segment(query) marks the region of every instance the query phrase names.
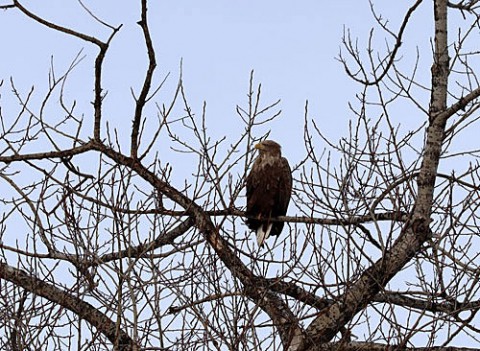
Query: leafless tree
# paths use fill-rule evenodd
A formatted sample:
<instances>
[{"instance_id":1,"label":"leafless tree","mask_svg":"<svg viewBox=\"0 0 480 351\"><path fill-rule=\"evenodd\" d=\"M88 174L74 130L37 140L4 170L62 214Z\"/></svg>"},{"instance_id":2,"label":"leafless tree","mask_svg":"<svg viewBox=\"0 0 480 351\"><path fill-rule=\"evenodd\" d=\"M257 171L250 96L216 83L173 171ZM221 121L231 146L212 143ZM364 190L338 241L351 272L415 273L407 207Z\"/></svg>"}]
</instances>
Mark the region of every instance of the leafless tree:
<instances>
[{"instance_id":1,"label":"leafless tree","mask_svg":"<svg viewBox=\"0 0 480 351\"><path fill-rule=\"evenodd\" d=\"M149 62L139 91L132 89L134 107L128 132L114 128L115 121L104 113L103 103L108 97L101 78L109 49L122 27L103 23L90 9L85 10L111 33L105 39L51 22L15 0L1 9L18 12L32 22L96 48L92 111L84 112L63 95L67 80L83 56L78 56L61 75L52 64L48 91L40 102L31 91L18 90L14 80L2 81L0 177L2 182L0 232L0 348L7 350L240 350L387 350L467 350L480 349L480 320L476 315L480 307L479 234L479 148L465 148L463 143L477 126L480 89L477 74L479 17L479 0L452 2L445 0L413 1L395 28L370 4L377 25L363 48L346 29L339 60L346 72L361 88L356 101L351 102L352 120L345 137L336 142L326 137L305 106L304 157L294 168L293 211L299 215L279 218L288 223L281 237L268 243L268 250L259 250L244 224L244 181L254 156L252 146L265 136L261 128L279 115L278 102L264 104L252 74L247 102L236 107L244 128L235 139L211 137L206 110L193 112L186 97L181 75L168 103L155 100L166 78L156 75L156 54L147 16L147 0L141 0L140 25ZM421 7L431 7L434 28L430 47L407 48L406 35ZM173 158L189 159L188 175L181 172ZM379 34L387 41L385 51L375 42ZM5 105L5 95L10 97L8 110ZM11 98L17 100L15 114Z\"/></svg>"}]
</instances>

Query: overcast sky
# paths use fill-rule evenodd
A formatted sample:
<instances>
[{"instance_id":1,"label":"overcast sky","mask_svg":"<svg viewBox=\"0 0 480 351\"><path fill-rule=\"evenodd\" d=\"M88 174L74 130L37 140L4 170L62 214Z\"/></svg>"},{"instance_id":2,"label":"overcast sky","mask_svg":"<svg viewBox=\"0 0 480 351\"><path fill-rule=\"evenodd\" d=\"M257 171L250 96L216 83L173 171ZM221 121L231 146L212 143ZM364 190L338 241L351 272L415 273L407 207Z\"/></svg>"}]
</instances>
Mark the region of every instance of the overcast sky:
<instances>
[{"instance_id":1,"label":"overcast sky","mask_svg":"<svg viewBox=\"0 0 480 351\"><path fill-rule=\"evenodd\" d=\"M166 85L157 97L156 102L168 102L178 78L180 60L183 59L183 74L187 95L194 112L200 114L203 101L207 101L207 115L211 133L217 135L239 133L240 121L235 115L236 104L245 106L250 71L255 70L256 83L262 83L265 104L281 99L282 118L267 127L272 130L272 137L284 144L284 153L295 160L295 151L302 138L305 100L309 99L310 117L318 121L324 132L336 140L347 133L348 120L355 117L348 109L348 101L354 101L360 86L348 79L341 64L335 59L338 55L344 30L350 29L353 37L359 37L359 48L363 49L374 20L367 0L329 1L308 0L299 2L285 1L240 1L196 0L170 1L150 1L149 18L159 67L155 77L158 83L167 73L171 73ZM34 84L39 98L48 85L48 73L52 56L59 75L81 50L85 57L71 76L66 89L66 97L76 101L87 118L91 114L93 63L97 49L91 44L45 28L13 9L2 12L0 24L2 54L0 69L0 77L6 80L13 76L19 89L25 93ZM133 108L130 87L138 93L147 62L141 30L136 23L139 19L139 1L85 1L85 4L102 20L114 26L124 24L107 54L104 75L104 86L108 93L105 103L105 114L113 125L118 122L117 127L132 118ZM23 1L24 6L49 20L105 40L110 32L85 13L76 0L49 1ZM407 66L415 56L415 45L427 46L432 27L429 2L424 4L414 19L417 24L406 33L404 61ZM380 6L376 9L388 19L392 29L397 29L410 2L388 2L387 6ZM392 45L392 39L377 29L374 39L378 50L383 53L387 44ZM431 61L429 55L423 63Z\"/></svg>"},{"instance_id":2,"label":"overcast sky","mask_svg":"<svg viewBox=\"0 0 480 351\"><path fill-rule=\"evenodd\" d=\"M227 136L227 141L243 131L235 110L236 105L246 106L250 71L255 70L255 83L262 83L264 105L280 100L281 118L264 128L271 130L271 137L283 144L283 151L293 164L303 157L302 142L305 100L309 100L309 115L332 141L348 134L348 122L356 117L349 109L348 102L355 104L355 94L361 91L361 86L349 79L337 58L342 46L342 34L349 29L353 38L358 38L358 48L364 52L370 30L375 24L368 0L340 0L336 1L314 0L151 0L149 7L149 18L158 64L155 80L156 85L170 72L167 82L154 100L160 104L169 102L178 80L180 61L183 60L183 78L188 99L194 113L200 116L204 100L207 104L207 121L210 133L216 137ZM76 101L79 114L83 114L90 134L93 123L93 65L98 49L90 43L54 31L34 22L15 9L0 11L0 80L5 80L1 92L3 115L7 120L14 117L19 108L10 91L11 76L20 93L24 95L35 85L32 101L38 103L46 94L52 58L57 76L62 75L78 54L83 58L66 82L65 99L71 102ZM108 93L104 101L104 120L118 128L121 136L129 138L134 107L130 89L138 93L144 78L147 60L142 32L136 23L140 18L140 0L83 0L84 4L103 21L113 26L124 25L113 40L105 61L104 88ZM413 70L415 60L419 52L418 82L430 87L431 39L433 30L432 1L425 1L413 16L405 34L398 64L407 74ZM106 41L110 31L96 21L74 0L22 0L22 4L33 12L48 20ZM406 131L416 129L425 121L425 116L406 102L391 111L394 122ZM377 1L377 12L389 20L390 29L396 31L412 1L391 1ZM372 43L382 56L395 41L377 27ZM418 98L427 109L429 92L418 89ZM188 169L196 166L179 160L174 165ZM0 0L1 5L9 4L9 0ZM443 162L440 167L454 167ZM320 149L327 146L318 141ZM56 116L52 105L52 120ZM155 112L151 107L146 114ZM467 138L458 139L465 144Z\"/></svg>"}]
</instances>

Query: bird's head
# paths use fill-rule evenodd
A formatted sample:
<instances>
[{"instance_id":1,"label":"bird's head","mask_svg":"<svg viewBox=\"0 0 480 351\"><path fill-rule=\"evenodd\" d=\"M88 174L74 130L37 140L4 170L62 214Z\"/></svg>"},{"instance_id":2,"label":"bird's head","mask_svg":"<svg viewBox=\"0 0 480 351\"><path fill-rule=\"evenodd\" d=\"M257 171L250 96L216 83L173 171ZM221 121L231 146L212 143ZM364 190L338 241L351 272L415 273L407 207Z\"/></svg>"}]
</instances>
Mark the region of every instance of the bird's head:
<instances>
[{"instance_id":1,"label":"bird's head","mask_svg":"<svg viewBox=\"0 0 480 351\"><path fill-rule=\"evenodd\" d=\"M265 140L255 145L255 149L259 150L260 155L262 155L281 156L281 146L277 143L275 141L269 140Z\"/></svg>"}]
</instances>

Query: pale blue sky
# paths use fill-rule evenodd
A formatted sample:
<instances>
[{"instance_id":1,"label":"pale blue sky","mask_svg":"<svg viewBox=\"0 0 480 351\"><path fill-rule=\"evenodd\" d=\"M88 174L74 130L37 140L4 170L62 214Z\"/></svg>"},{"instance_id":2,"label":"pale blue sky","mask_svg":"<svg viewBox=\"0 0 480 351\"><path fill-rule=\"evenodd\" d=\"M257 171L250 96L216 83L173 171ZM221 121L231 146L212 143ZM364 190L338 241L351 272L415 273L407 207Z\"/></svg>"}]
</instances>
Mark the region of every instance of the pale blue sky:
<instances>
[{"instance_id":1,"label":"pale blue sky","mask_svg":"<svg viewBox=\"0 0 480 351\"><path fill-rule=\"evenodd\" d=\"M348 119L353 117L347 106L348 101L353 101L359 86L347 78L341 65L335 58L339 52L344 27L350 28L354 37L358 36L360 49L367 41L367 36L373 21L367 1L323 1L311 0L298 2L286 1L150 1L149 16L158 64L156 82L160 81L167 72L172 72L166 86L157 97L157 102L168 101L178 76L179 61L183 58L183 75L188 97L194 112L200 113L203 100L208 102L207 114L213 135L221 135L227 126L234 134L239 119L235 117L235 105L245 105L250 70L255 69L256 82L262 82L265 104L281 99L282 118L270 125L272 136L284 145L284 152L294 158L292 141L302 137L305 100L309 100L310 116L318 121L326 133L335 139L346 134ZM90 44L47 29L31 21L14 9L1 13L0 32L10 34L1 36L3 54L1 58L0 77L7 80L12 75L19 87L25 91L32 85L36 85L38 94L46 88L51 54L60 73L82 48L86 57L71 76L66 93L67 98L75 99L86 116L91 113L93 62L97 49ZM112 43L110 51L107 55L104 76L105 87L109 92L105 102L105 116L111 116L110 123L120 122L117 127L130 120L133 110L130 87L138 91L144 75L146 60L141 32L136 22L139 18L139 6L136 1L83 1L97 16L115 27L123 22L123 27ZM23 1L24 6L50 20L90 35L106 38L109 32L89 17L76 1ZM421 29L422 35L416 30L406 31L410 39L404 47L414 49L416 45L428 45L432 21L425 21L426 27ZM379 7L377 11L395 16L389 20L393 28L398 28L401 18L397 15L405 13L406 5L389 2L387 6ZM384 34L377 30L375 38L379 50L385 51ZM410 63L415 56L413 49L411 54L403 54L405 62ZM429 14L430 8L426 3L417 16Z\"/></svg>"},{"instance_id":2,"label":"pale blue sky","mask_svg":"<svg viewBox=\"0 0 480 351\"><path fill-rule=\"evenodd\" d=\"M187 96L194 113L201 114L203 101L207 101L207 121L210 133L217 137L225 135L234 139L243 129L235 110L237 104L245 106L250 71L255 69L255 82L262 83L264 105L281 99L282 117L266 127L272 130L271 137L282 144L284 153L294 165L304 156L302 139L305 101L309 99L310 113L325 134L335 140L348 134L348 121L356 118L347 106L350 101L356 106L355 96L361 89L360 85L350 80L337 60L344 28L349 28L353 38L359 37L358 46L363 55L371 27L375 25L367 0L322 1L318 0L293 1L281 0L167 0L151 0L149 8L149 18L158 64L155 80L156 85L170 72L170 78L154 100L161 104L171 98L178 79L180 59L183 59L183 75ZM12 76L19 91L25 95L33 84L36 90L31 101L39 103L47 90L50 64L53 55L57 75L61 75L79 52L85 57L66 82L65 98L69 101L77 100L78 113L84 115L87 133L92 131L93 63L98 50L93 45L46 28L12 9L0 12L0 79L4 80L2 91L2 112L7 121L19 110L10 92L9 80ZM140 18L139 1L83 0L98 17L114 26L123 24L106 57L103 79L108 94L104 102L104 119L119 130L119 136L128 140L134 107L130 87L138 93L144 77L147 61L142 34L137 22ZM432 1L425 1L413 17L404 37L398 64L407 74L412 71L418 48L420 56L417 79L429 88L431 57L430 40L433 30ZM110 33L90 17L75 0L21 1L27 8L51 21L105 40ZM425 116L410 103L398 103L390 111L394 124L400 124L403 133L415 129L425 121ZM392 30L397 31L406 11L413 1L379 1L377 11L389 20ZM384 55L387 46L392 47L394 41L377 28L373 41L374 48ZM177 156L174 167L185 168L189 174L197 166ZM428 108L429 91L417 89L418 99ZM448 174L454 165L443 161L441 165ZM51 118L56 119L55 103L53 99ZM156 113L153 106L146 109L146 115ZM423 136L420 132L417 147L421 149ZM317 139L319 151L327 146ZM377 118L379 112L372 108L372 119ZM464 146L468 137L457 141ZM9 4L9 0L0 0L0 4ZM163 149L160 141L157 149Z\"/></svg>"}]
</instances>

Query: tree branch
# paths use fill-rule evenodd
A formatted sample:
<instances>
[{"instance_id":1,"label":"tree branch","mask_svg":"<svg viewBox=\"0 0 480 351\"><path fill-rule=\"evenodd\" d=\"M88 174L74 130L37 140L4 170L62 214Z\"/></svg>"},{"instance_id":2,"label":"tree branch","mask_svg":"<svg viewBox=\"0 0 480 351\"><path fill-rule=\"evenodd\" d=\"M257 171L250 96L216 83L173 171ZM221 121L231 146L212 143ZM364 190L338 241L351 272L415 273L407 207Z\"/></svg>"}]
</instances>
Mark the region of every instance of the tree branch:
<instances>
[{"instance_id":1,"label":"tree branch","mask_svg":"<svg viewBox=\"0 0 480 351\"><path fill-rule=\"evenodd\" d=\"M390 53L389 59L384 69L380 75L373 81L365 80L357 78L355 74L351 72L347 65L347 63L343 61L344 68L349 77L358 82L366 86L370 86L378 84L386 75L392 66L395 61L398 51L402 44L403 34L409 21L411 16L422 2L424 0L417 0L414 5L411 6L407 12L396 36L396 41L393 49Z\"/></svg>"},{"instance_id":2,"label":"tree branch","mask_svg":"<svg viewBox=\"0 0 480 351\"><path fill-rule=\"evenodd\" d=\"M108 147L103 144L94 142L95 148L117 163L128 167L149 183L160 193L164 195L185 209L185 214L193 219L197 228L235 278L239 279L243 285L245 294L269 315L279 332L282 342L285 347L290 344L292 339L302 334L296 318L286 303L277 294L272 292L261 284L262 279L254 276L253 274L229 247L228 242L219 235L219 228L215 227L209 216L205 212L202 208L189 198L157 177L156 175L142 165L137 159L123 155Z\"/></svg>"},{"instance_id":3,"label":"tree branch","mask_svg":"<svg viewBox=\"0 0 480 351\"><path fill-rule=\"evenodd\" d=\"M94 44L101 48L105 47L107 44L92 36L87 35L76 31L69 28L64 27L48 21L38 16L31 12L27 9L17 0L13 0L14 6L20 10L24 14L35 21L47 27L66 34Z\"/></svg>"},{"instance_id":4,"label":"tree branch","mask_svg":"<svg viewBox=\"0 0 480 351\"><path fill-rule=\"evenodd\" d=\"M142 244L122 250L122 251L105 254L90 264L91 266L105 263L111 261L120 259L128 257L131 258L138 258L142 256L146 253L165 245L173 244L174 240L181 235L191 228L194 223L192 219L189 217L183 221L176 227L163 235L158 236L155 240Z\"/></svg>"},{"instance_id":5,"label":"tree branch","mask_svg":"<svg viewBox=\"0 0 480 351\"><path fill-rule=\"evenodd\" d=\"M360 311L364 309L377 293L383 289L393 276L402 269L407 262L420 250L422 245L431 237L430 224L434 190L445 128L445 121L434 117L446 109L448 70L447 21L447 0L436 0L435 5L435 61L432 71L432 90L430 110L430 124L427 130L426 143L419 175L417 179L418 192L411 220L406 222L400 235L391 248L385 252L384 256L363 272L357 281L352 284L337 302L321 311L319 315L310 325L306 331L307 336L297 350L305 350L316 344L330 341L340 330L350 320Z\"/></svg>"},{"instance_id":6,"label":"tree branch","mask_svg":"<svg viewBox=\"0 0 480 351\"><path fill-rule=\"evenodd\" d=\"M150 90L152 80L156 65L155 51L153 45L147 20L147 0L142 0L141 20L138 23L142 29L143 32L149 60L149 64L141 92L136 102L134 117L132 126L131 143L131 157L136 158L138 153L139 133L140 123L142 115L142 112L147 101L147 96Z\"/></svg>"},{"instance_id":7,"label":"tree branch","mask_svg":"<svg viewBox=\"0 0 480 351\"><path fill-rule=\"evenodd\" d=\"M23 288L28 291L44 298L75 313L80 318L85 320L93 326L102 334L114 345L119 345L119 351L130 351L137 350L138 346L130 337L127 333L122 330L117 328L115 323L95 307L79 298L40 279L23 271L10 266L0 261L0 278L4 279Z\"/></svg>"},{"instance_id":8,"label":"tree branch","mask_svg":"<svg viewBox=\"0 0 480 351\"><path fill-rule=\"evenodd\" d=\"M416 347L406 347L403 345L388 344L384 344L369 342L344 342L340 341L335 343L328 343L320 345L317 345L310 350L313 351L331 351L335 350L350 351L359 351L363 350L367 351L389 351L393 350L398 351L480 351L480 348L466 348L462 347L442 346Z\"/></svg>"}]
</instances>

